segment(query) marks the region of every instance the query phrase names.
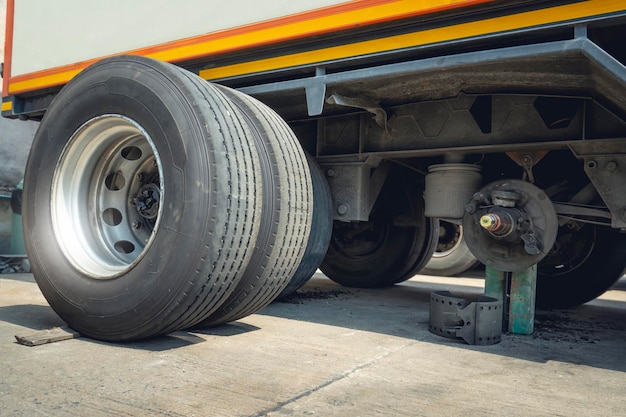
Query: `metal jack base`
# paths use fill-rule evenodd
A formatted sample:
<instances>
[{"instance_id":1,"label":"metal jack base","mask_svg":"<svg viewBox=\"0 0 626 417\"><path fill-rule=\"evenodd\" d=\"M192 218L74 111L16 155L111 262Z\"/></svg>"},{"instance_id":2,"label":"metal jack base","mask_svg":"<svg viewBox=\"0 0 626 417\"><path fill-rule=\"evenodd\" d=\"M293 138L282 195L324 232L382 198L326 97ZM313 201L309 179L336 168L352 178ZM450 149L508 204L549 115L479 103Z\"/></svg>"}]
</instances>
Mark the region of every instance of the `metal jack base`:
<instances>
[{"instance_id":1,"label":"metal jack base","mask_svg":"<svg viewBox=\"0 0 626 417\"><path fill-rule=\"evenodd\" d=\"M443 337L455 339L462 339L467 343L473 345L492 345L500 342L502 333L502 301L495 298L484 296L478 296L476 300L469 302L462 298L454 297L449 291L436 291L431 293L429 327L430 332Z\"/></svg>"},{"instance_id":2,"label":"metal jack base","mask_svg":"<svg viewBox=\"0 0 626 417\"><path fill-rule=\"evenodd\" d=\"M504 308L502 309L504 330L516 334L532 334L534 330L535 302L536 291L537 265L516 272L502 272L486 265L485 290L485 295L500 300Z\"/></svg>"}]
</instances>

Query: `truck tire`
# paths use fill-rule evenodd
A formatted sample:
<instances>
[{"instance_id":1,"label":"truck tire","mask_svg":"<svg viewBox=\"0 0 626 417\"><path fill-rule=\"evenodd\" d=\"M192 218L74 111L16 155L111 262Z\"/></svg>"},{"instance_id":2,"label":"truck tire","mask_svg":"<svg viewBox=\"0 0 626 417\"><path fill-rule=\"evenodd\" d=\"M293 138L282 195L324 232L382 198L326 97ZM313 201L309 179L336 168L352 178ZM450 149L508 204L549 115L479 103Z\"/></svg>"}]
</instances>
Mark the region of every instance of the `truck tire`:
<instances>
[{"instance_id":1,"label":"truck tire","mask_svg":"<svg viewBox=\"0 0 626 417\"><path fill-rule=\"evenodd\" d=\"M565 226L561 227L554 246L547 256L538 265L536 299L537 308L567 308L576 306L592 300L604 293L623 275L626 264L626 235L620 233L607 227L597 226L587 224L577 230L569 229Z\"/></svg>"},{"instance_id":2,"label":"truck tire","mask_svg":"<svg viewBox=\"0 0 626 417\"><path fill-rule=\"evenodd\" d=\"M410 254L404 262L404 267L401 271L398 279L394 284L402 282L411 278L421 271L431 258L436 248L438 240L439 220L435 218L429 218L422 215L417 216L422 220L418 222L419 234L415 234L417 238L413 240L413 245L408 254ZM420 209L419 213L423 213L424 205L419 205L418 201L422 201L421 197L416 197L416 203Z\"/></svg>"},{"instance_id":3,"label":"truck tire","mask_svg":"<svg viewBox=\"0 0 626 417\"><path fill-rule=\"evenodd\" d=\"M335 221L328 251L320 268L330 279L342 285L350 287L373 288L390 286L410 278L425 265L431 257L437 243L438 225L436 220L424 216L424 203L420 185L421 176L396 165L390 173L372 211L369 222L347 223Z\"/></svg>"},{"instance_id":4,"label":"truck tire","mask_svg":"<svg viewBox=\"0 0 626 417\"><path fill-rule=\"evenodd\" d=\"M313 211L311 225L311 230L304 255L302 261L287 286L277 298L279 299L284 298L292 294L302 287L314 274L319 267L327 252L333 228L332 199L330 188L322 170L317 163L311 156L307 154L307 162L311 173L313 196Z\"/></svg>"},{"instance_id":5,"label":"truck tire","mask_svg":"<svg viewBox=\"0 0 626 417\"><path fill-rule=\"evenodd\" d=\"M119 341L140 339L186 327L204 319L219 306L234 289L250 259L257 235L260 213L261 173L256 147L246 139L250 137L247 125L238 111L216 88L198 77L173 65L140 57L121 56L103 60L87 68L62 89L45 115L34 140L27 164L24 186L24 225L27 250L35 278L45 298L62 319L80 333L100 340Z\"/></svg>"},{"instance_id":6,"label":"truck tire","mask_svg":"<svg viewBox=\"0 0 626 417\"><path fill-rule=\"evenodd\" d=\"M436 249L428 263L420 272L422 274L440 276L452 276L460 274L474 267L478 262L467 246L463 238L463 233L462 226L440 220L439 237Z\"/></svg>"},{"instance_id":7,"label":"truck tire","mask_svg":"<svg viewBox=\"0 0 626 417\"><path fill-rule=\"evenodd\" d=\"M252 258L243 276L235 290L221 306L198 326L217 325L236 320L254 313L272 302L286 287L303 258L310 232L313 204L313 193L310 174L305 155L294 134L286 123L268 107L249 96L225 87L220 87L221 91L234 103L244 116L259 150L263 169L263 208L259 236Z\"/></svg>"}]
</instances>

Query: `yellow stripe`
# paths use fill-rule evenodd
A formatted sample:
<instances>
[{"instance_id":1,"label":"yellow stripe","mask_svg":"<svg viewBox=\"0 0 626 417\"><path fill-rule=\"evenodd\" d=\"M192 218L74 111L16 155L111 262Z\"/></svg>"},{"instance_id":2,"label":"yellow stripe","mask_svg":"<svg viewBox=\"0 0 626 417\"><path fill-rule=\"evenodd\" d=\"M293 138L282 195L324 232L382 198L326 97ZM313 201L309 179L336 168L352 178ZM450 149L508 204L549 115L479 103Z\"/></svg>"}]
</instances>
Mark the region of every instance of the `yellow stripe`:
<instances>
[{"instance_id":1,"label":"yellow stripe","mask_svg":"<svg viewBox=\"0 0 626 417\"><path fill-rule=\"evenodd\" d=\"M216 79L286 68L381 52L442 42L519 29L620 11L626 8L623 1L613 1L591 0L585 3L580 3L484 20L434 29L413 33L323 49L238 64L203 70L198 74L205 79Z\"/></svg>"},{"instance_id":2,"label":"yellow stripe","mask_svg":"<svg viewBox=\"0 0 626 417\"><path fill-rule=\"evenodd\" d=\"M5 101L7 102L2 102L1 111L3 112L7 111L11 111L13 107L13 102L11 101Z\"/></svg>"},{"instance_id":3,"label":"yellow stripe","mask_svg":"<svg viewBox=\"0 0 626 417\"><path fill-rule=\"evenodd\" d=\"M29 91L56 85L61 85L67 83L72 78L80 72L83 68L79 68L60 72L31 79L15 82L9 82L9 94L18 91Z\"/></svg>"}]
</instances>

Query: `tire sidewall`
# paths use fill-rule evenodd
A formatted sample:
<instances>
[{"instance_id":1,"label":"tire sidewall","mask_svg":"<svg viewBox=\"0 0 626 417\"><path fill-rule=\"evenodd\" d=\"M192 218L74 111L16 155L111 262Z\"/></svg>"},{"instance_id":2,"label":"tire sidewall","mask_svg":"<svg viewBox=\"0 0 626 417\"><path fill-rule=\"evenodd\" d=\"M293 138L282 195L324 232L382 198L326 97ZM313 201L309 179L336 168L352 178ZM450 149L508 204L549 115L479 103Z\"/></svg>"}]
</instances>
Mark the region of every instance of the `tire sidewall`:
<instances>
[{"instance_id":1,"label":"tire sidewall","mask_svg":"<svg viewBox=\"0 0 626 417\"><path fill-rule=\"evenodd\" d=\"M138 74L135 65L128 65L125 60L112 63L104 61L83 72L61 91L46 114L35 137L27 165L24 188L24 224L25 240L29 257L33 260L33 273L46 298L63 318L80 331L82 326L79 317L102 317L102 327L117 326L120 322L130 329L145 318L133 313L138 307L147 313L160 311L170 304L169 294L177 294L185 279L174 280L169 278L192 274L196 269L197 249L206 232L206 221L211 215L209 201L214 191L212 184L203 184L204 198L194 198L199 194L196 178L211 178L207 169L211 164L211 153L207 151L200 134L190 122L181 100L176 100L177 88L158 71L152 71L146 66L146 73ZM160 217L160 223L150 246L145 249L139 261L124 274L112 279L95 279L84 275L69 262L54 237L50 203L55 169L70 138L85 122L103 114L122 114L142 126L153 142L162 162L165 206Z\"/></svg>"},{"instance_id":2,"label":"tire sidewall","mask_svg":"<svg viewBox=\"0 0 626 417\"><path fill-rule=\"evenodd\" d=\"M622 253L626 252L626 236L616 231L601 226L585 225L584 227L593 228L592 240L593 246L582 263L576 267L559 274L554 272L553 268L539 262L537 276L536 303L539 308L568 308L577 306L592 300L603 294L624 274L626 263Z\"/></svg>"}]
</instances>

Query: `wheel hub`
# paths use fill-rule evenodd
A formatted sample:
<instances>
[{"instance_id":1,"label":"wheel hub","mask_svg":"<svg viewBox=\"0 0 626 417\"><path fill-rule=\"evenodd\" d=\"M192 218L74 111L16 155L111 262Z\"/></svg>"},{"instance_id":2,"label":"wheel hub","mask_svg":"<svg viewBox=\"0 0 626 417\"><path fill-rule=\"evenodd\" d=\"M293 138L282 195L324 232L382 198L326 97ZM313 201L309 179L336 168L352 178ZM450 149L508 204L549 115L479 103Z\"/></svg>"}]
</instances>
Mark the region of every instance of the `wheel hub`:
<instances>
[{"instance_id":1,"label":"wheel hub","mask_svg":"<svg viewBox=\"0 0 626 417\"><path fill-rule=\"evenodd\" d=\"M558 219L551 201L543 191L529 183L517 180L501 180L490 184L474 195L473 200L467 205L463 225L465 240L472 253L483 263L500 271L515 272L525 269L541 261L551 249L556 239L558 228Z\"/></svg>"},{"instance_id":2,"label":"wheel hub","mask_svg":"<svg viewBox=\"0 0 626 417\"><path fill-rule=\"evenodd\" d=\"M155 146L147 132L136 122L122 115L108 114L91 119L76 130L66 146L54 173L51 206L52 221L56 236L66 257L76 268L86 275L98 279L111 279L122 275L139 261L149 246L158 228L163 196L163 179L161 163Z\"/></svg>"},{"instance_id":3,"label":"wheel hub","mask_svg":"<svg viewBox=\"0 0 626 417\"><path fill-rule=\"evenodd\" d=\"M159 187L154 184L147 184L142 186L136 197L133 198L134 205L141 216L146 219L152 220L157 216L160 204L161 195Z\"/></svg>"}]
</instances>

